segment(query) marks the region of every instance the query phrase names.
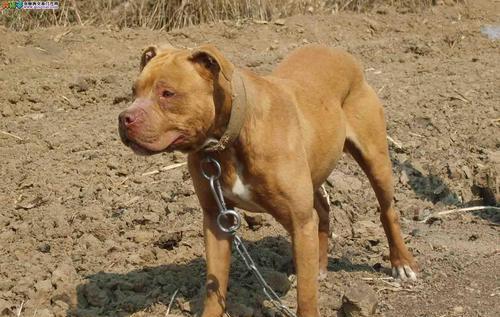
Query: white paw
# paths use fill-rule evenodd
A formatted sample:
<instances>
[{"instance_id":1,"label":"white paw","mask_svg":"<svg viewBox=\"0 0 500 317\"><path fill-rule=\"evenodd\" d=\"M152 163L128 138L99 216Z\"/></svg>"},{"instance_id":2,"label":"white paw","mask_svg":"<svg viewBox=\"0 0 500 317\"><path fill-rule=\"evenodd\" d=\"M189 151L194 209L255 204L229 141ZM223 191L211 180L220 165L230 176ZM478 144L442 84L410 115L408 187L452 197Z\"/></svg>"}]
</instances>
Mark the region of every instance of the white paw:
<instances>
[{"instance_id":1,"label":"white paw","mask_svg":"<svg viewBox=\"0 0 500 317\"><path fill-rule=\"evenodd\" d=\"M392 270L392 274L393 278L403 280L413 280L413 281L417 280L417 277L414 271L407 265L402 265L404 266L393 267Z\"/></svg>"}]
</instances>

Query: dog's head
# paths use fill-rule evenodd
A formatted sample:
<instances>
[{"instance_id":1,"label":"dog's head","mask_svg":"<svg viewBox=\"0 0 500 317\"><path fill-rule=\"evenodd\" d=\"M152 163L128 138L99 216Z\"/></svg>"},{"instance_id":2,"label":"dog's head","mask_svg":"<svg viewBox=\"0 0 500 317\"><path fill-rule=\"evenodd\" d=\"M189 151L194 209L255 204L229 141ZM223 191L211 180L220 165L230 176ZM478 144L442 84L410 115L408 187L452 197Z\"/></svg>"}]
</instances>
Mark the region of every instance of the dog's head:
<instances>
[{"instance_id":1,"label":"dog's head","mask_svg":"<svg viewBox=\"0 0 500 317\"><path fill-rule=\"evenodd\" d=\"M133 85L134 102L119 115L119 131L123 143L132 148L138 154L149 155L166 151L178 150L184 152L196 151L216 132L219 121L223 120L221 113L230 100L229 88L230 84L229 78L233 71L234 66L214 46L206 45L194 50L180 49L169 47L159 48L155 46L150 46L143 52L140 62L140 73Z\"/></svg>"}]
</instances>

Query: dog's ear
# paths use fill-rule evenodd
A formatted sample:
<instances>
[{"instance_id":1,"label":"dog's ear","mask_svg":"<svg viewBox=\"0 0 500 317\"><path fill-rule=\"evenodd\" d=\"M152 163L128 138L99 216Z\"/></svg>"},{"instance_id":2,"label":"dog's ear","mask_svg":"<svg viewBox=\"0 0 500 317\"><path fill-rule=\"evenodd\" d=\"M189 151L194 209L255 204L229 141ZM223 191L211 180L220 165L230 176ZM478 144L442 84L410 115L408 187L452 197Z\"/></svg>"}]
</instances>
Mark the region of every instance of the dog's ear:
<instances>
[{"instance_id":1,"label":"dog's ear","mask_svg":"<svg viewBox=\"0 0 500 317\"><path fill-rule=\"evenodd\" d=\"M141 56L140 65L140 70L141 72L146 65L146 64L157 55L158 51L158 47L156 46L148 46L143 52Z\"/></svg>"},{"instance_id":2,"label":"dog's ear","mask_svg":"<svg viewBox=\"0 0 500 317\"><path fill-rule=\"evenodd\" d=\"M215 78L220 74L228 81L230 81L234 66L230 61L223 56L222 52L212 45L203 45L194 50L190 58L191 61L202 66L206 73L206 71Z\"/></svg>"}]
</instances>

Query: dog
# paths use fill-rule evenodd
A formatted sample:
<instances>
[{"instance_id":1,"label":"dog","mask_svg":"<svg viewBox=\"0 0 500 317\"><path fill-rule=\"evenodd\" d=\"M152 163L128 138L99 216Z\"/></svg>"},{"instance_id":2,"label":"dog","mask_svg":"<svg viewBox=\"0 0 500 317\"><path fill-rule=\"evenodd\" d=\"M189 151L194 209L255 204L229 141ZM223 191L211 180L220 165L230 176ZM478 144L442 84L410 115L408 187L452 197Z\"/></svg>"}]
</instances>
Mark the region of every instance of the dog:
<instances>
[{"instance_id":1,"label":"dog","mask_svg":"<svg viewBox=\"0 0 500 317\"><path fill-rule=\"evenodd\" d=\"M151 46L143 52L140 62L140 73L133 86L134 103L119 115L119 130L122 141L140 155L150 155L166 151L180 151L188 154L188 166L203 212L203 226L206 251L207 275L203 317L221 316L224 312L230 265L232 236L221 231L216 222L219 211L207 181L202 175L200 164L208 155L220 162L222 173L220 180L223 193L230 208L238 207L252 212L268 212L291 234L294 261L297 277L297 314L302 317L319 316L318 303L318 278L326 274L329 230L329 206L320 188L344 152L350 153L367 175L379 203L380 218L390 247L390 260L394 276L404 279L415 279L418 267L402 238L398 215L393 206L393 179L387 141L383 107L375 92L366 81L360 64L353 56L342 50L316 45L309 45L292 51L268 76L260 76L249 70L237 68L213 45L204 45L193 50Z\"/></svg>"}]
</instances>

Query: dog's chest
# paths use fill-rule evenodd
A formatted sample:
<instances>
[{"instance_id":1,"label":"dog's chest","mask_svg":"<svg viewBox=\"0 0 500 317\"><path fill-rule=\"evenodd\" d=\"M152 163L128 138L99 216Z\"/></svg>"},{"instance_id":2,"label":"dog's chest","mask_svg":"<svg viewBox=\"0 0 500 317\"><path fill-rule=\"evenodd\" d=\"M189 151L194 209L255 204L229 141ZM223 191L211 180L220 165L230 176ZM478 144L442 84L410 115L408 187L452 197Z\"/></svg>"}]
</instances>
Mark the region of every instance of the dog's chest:
<instances>
[{"instance_id":1,"label":"dog's chest","mask_svg":"<svg viewBox=\"0 0 500 317\"><path fill-rule=\"evenodd\" d=\"M238 165L235 172L233 177L232 177L223 183L222 188L224 197L234 203L236 207L250 211L257 212L262 212L264 209L255 202L255 198L252 192L252 187L248 184L245 183L243 177L242 178L241 166Z\"/></svg>"}]
</instances>

